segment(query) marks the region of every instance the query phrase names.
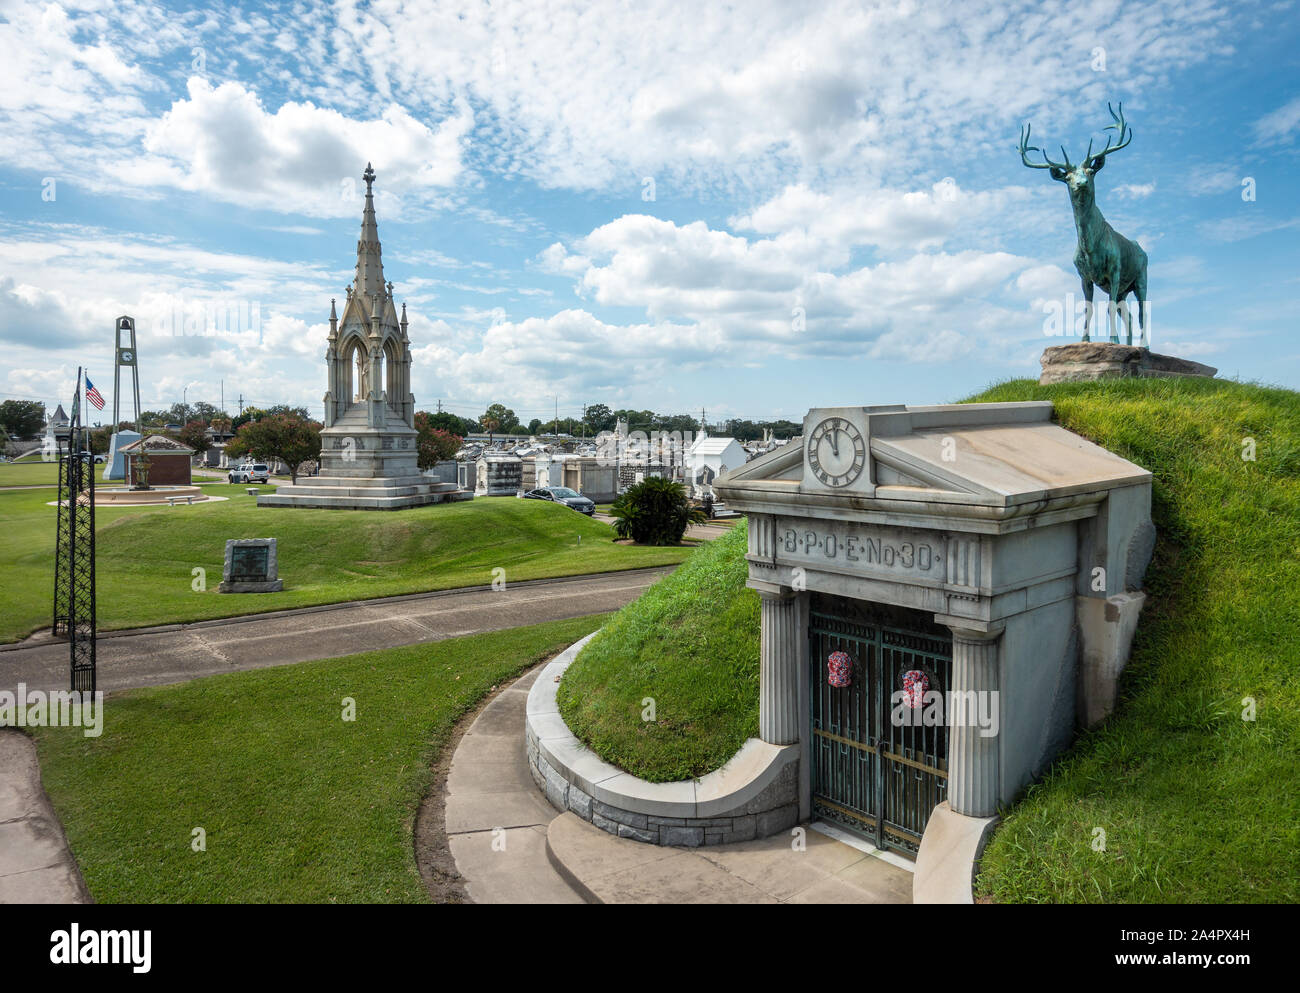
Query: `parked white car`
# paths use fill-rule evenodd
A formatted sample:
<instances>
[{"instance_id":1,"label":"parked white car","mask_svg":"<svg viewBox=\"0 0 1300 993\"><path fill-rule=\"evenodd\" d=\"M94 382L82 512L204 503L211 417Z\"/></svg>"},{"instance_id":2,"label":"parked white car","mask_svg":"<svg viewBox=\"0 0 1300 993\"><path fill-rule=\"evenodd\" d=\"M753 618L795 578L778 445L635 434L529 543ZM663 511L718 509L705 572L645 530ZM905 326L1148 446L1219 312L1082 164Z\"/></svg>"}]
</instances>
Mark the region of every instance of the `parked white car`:
<instances>
[{"instance_id":1,"label":"parked white car","mask_svg":"<svg viewBox=\"0 0 1300 993\"><path fill-rule=\"evenodd\" d=\"M228 474L229 483L267 483L269 479L269 470L267 465L263 463L245 463L230 470Z\"/></svg>"}]
</instances>

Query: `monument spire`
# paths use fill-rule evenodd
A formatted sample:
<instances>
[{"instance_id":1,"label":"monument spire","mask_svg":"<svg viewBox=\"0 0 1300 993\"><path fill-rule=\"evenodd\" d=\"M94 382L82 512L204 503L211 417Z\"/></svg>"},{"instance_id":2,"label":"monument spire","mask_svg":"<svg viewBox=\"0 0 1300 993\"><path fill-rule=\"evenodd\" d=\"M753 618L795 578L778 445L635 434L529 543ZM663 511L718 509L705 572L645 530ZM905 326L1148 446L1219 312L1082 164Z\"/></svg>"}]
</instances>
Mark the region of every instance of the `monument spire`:
<instances>
[{"instance_id":1,"label":"monument spire","mask_svg":"<svg viewBox=\"0 0 1300 993\"><path fill-rule=\"evenodd\" d=\"M354 283L355 292L364 293L373 304L382 296L385 284L373 197L372 185L375 179L375 173L369 162L362 177L366 184L366 190L360 237L358 241L356 271Z\"/></svg>"}]
</instances>

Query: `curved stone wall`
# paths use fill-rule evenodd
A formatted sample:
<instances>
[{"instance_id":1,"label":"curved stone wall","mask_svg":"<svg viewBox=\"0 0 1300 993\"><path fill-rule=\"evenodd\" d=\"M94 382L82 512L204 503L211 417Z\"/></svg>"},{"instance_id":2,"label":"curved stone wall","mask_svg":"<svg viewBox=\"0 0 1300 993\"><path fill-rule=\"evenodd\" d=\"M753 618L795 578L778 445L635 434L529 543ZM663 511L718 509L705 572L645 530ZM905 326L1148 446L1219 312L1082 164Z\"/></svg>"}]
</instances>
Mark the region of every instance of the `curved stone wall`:
<instances>
[{"instance_id":1,"label":"curved stone wall","mask_svg":"<svg viewBox=\"0 0 1300 993\"><path fill-rule=\"evenodd\" d=\"M554 807L571 812L609 833L647 843L676 846L699 846L752 840L788 830L798 822L798 748L794 745L779 746L750 738L725 766L697 780L655 784L641 780L602 760L571 733L559 714L556 695L560 678L592 635L570 647L542 670L529 693L526 724L527 752L532 777Z\"/></svg>"}]
</instances>

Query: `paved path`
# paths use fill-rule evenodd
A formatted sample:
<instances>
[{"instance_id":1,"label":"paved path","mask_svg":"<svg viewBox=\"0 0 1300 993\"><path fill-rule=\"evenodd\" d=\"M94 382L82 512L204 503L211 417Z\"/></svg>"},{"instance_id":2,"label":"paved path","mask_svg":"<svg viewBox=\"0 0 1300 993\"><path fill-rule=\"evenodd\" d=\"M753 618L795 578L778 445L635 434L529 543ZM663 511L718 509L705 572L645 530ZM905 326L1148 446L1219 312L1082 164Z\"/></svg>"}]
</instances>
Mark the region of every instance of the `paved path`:
<instances>
[{"instance_id":1,"label":"paved path","mask_svg":"<svg viewBox=\"0 0 1300 993\"><path fill-rule=\"evenodd\" d=\"M0 904L27 903L90 903L89 893L68 847L62 827L42 788L34 742L15 729L0 728L0 842Z\"/></svg>"},{"instance_id":2,"label":"paved path","mask_svg":"<svg viewBox=\"0 0 1300 993\"><path fill-rule=\"evenodd\" d=\"M445 815L449 846L470 897L477 903L911 903L912 873L805 826L800 849L789 832L749 843L692 848L663 848L613 836L569 813L559 814L536 788L528 768L524 738L527 692L544 667L540 665L490 702L462 738L453 757L446 785Z\"/></svg>"},{"instance_id":3,"label":"paved path","mask_svg":"<svg viewBox=\"0 0 1300 993\"><path fill-rule=\"evenodd\" d=\"M464 735L454 753L446 783L445 822L448 844L471 899L477 903L584 903L584 899L553 869L546 854L546 828L557 813L535 787L529 771L524 744L524 720L528 690L545 665L538 666L490 701Z\"/></svg>"},{"instance_id":4,"label":"paved path","mask_svg":"<svg viewBox=\"0 0 1300 993\"><path fill-rule=\"evenodd\" d=\"M675 567L670 566L595 575L511 583L499 592L486 587L421 594L105 634L98 641L98 688L105 691L178 682L213 674L266 667L420 643L617 610L633 600ZM30 690L67 689L69 663L67 642L53 641L48 632L15 646L0 646L0 689L14 689L21 681Z\"/></svg>"}]
</instances>

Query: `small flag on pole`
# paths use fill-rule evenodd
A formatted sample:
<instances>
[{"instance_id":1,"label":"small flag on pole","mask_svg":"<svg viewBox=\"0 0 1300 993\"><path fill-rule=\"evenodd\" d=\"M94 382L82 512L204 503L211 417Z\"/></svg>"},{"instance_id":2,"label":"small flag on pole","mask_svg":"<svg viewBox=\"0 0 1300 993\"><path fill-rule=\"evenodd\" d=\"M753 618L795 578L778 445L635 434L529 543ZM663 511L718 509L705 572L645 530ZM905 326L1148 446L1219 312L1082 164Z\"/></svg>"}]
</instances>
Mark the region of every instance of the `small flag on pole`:
<instances>
[{"instance_id":1,"label":"small flag on pole","mask_svg":"<svg viewBox=\"0 0 1300 993\"><path fill-rule=\"evenodd\" d=\"M104 399L97 389L96 389L87 376L85 379L86 392L86 396L90 403L100 410L104 408L105 403Z\"/></svg>"}]
</instances>

